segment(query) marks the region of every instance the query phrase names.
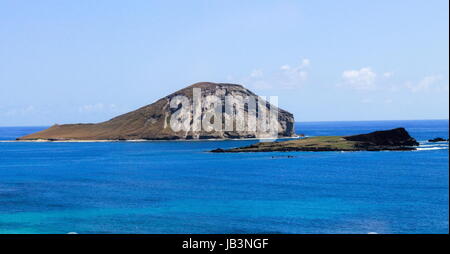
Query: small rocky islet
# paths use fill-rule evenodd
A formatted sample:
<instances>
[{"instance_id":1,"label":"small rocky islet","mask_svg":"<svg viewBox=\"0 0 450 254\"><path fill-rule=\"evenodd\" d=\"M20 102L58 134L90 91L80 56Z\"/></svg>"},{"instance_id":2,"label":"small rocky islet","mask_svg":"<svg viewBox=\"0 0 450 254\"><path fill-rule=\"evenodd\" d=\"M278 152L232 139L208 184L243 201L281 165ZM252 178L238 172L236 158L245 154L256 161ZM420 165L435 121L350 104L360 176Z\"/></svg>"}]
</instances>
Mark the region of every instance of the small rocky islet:
<instances>
[{"instance_id":1,"label":"small rocky islet","mask_svg":"<svg viewBox=\"0 0 450 254\"><path fill-rule=\"evenodd\" d=\"M450 139L445 139L441 137L436 137L438 138L431 139L427 141L431 143L442 142L448 142L449 140Z\"/></svg>"},{"instance_id":2,"label":"small rocky islet","mask_svg":"<svg viewBox=\"0 0 450 254\"><path fill-rule=\"evenodd\" d=\"M312 151L316 152L323 151L408 151L415 150L419 143L413 138L409 134L404 128L397 128L395 129L380 131L376 131L371 133L349 136L326 136L310 137L286 141L262 142L243 147L228 149L224 149L218 148L209 152L218 153L260 152L280 152L303 151Z\"/></svg>"}]
</instances>

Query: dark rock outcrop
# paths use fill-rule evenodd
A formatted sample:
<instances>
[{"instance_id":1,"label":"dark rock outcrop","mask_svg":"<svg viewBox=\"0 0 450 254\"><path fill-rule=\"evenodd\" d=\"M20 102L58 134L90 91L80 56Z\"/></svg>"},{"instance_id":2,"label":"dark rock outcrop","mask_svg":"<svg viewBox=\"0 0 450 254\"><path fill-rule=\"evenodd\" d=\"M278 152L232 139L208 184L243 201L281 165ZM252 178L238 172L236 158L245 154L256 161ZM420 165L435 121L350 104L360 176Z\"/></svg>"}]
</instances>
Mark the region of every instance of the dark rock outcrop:
<instances>
[{"instance_id":1,"label":"dark rock outcrop","mask_svg":"<svg viewBox=\"0 0 450 254\"><path fill-rule=\"evenodd\" d=\"M201 95L203 100L201 117L203 117L205 111L209 106L206 98L210 95L215 95L222 98L228 95L247 97L257 95L240 85L232 84L202 82L194 84L178 91L159 100L152 104L143 107L134 111L116 117L108 121L96 124L75 124L55 125L45 130L19 138L17 140L51 140L55 141L66 140L137 140L141 139L148 140L177 140L200 139L229 139L252 138L257 137L257 133L247 129L244 131L234 129L231 131L207 131L203 130L173 131L170 124L170 119L177 109L170 108L170 100L176 96L186 96L192 104L193 98L193 88L200 88L202 93ZM294 119L292 114L284 110L275 107L267 103L264 103L267 109L272 106L278 113L278 136L283 137L291 137L294 133ZM223 118L230 117L225 112ZM240 110L248 110L243 106ZM193 120L191 115L191 126Z\"/></svg>"},{"instance_id":2,"label":"dark rock outcrop","mask_svg":"<svg viewBox=\"0 0 450 254\"><path fill-rule=\"evenodd\" d=\"M407 131L403 128L398 128L390 130L382 131L377 131L367 134L347 136L343 138L349 141L359 141L358 145L364 147L387 146L400 146L398 147L407 146L418 146L419 144L415 139L411 137Z\"/></svg>"},{"instance_id":3,"label":"dark rock outcrop","mask_svg":"<svg viewBox=\"0 0 450 254\"><path fill-rule=\"evenodd\" d=\"M438 142L444 142L449 140L447 138L447 140L443 138L439 137L436 138L428 140L428 142L433 142L431 143Z\"/></svg>"},{"instance_id":4,"label":"dark rock outcrop","mask_svg":"<svg viewBox=\"0 0 450 254\"><path fill-rule=\"evenodd\" d=\"M212 150L209 152L218 153L222 153L226 152L226 150L219 148Z\"/></svg>"},{"instance_id":5,"label":"dark rock outcrop","mask_svg":"<svg viewBox=\"0 0 450 254\"><path fill-rule=\"evenodd\" d=\"M415 150L419 143L413 138L409 134L403 127L385 131L378 131L367 134L356 135L352 136L323 136L277 142L262 142L243 147L228 149L227 150L219 148L211 151L216 153L245 152L281 152L304 151L312 151L316 152L323 151L384 151L388 150L393 151L400 151Z\"/></svg>"}]
</instances>

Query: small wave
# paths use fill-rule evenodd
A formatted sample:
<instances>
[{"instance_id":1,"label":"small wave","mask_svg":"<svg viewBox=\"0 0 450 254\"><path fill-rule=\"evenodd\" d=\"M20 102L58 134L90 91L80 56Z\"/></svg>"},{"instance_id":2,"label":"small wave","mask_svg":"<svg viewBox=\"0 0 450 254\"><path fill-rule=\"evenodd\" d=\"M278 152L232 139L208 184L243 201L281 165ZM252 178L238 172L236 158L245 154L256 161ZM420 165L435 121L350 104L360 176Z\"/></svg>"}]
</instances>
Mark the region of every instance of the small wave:
<instances>
[{"instance_id":1,"label":"small wave","mask_svg":"<svg viewBox=\"0 0 450 254\"><path fill-rule=\"evenodd\" d=\"M447 144L450 142L446 141L430 142L426 140L422 141L417 141L421 144Z\"/></svg>"},{"instance_id":2,"label":"small wave","mask_svg":"<svg viewBox=\"0 0 450 254\"><path fill-rule=\"evenodd\" d=\"M447 144L429 144L425 145L420 145L420 147L446 147L449 145Z\"/></svg>"},{"instance_id":3,"label":"small wave","mask_svg":"<svg viewBox=\"0 0 450 254\"><path fill-rule=\"evenodd\" d=\"M448 147L429 147L423 148L419 147L418 149L417 147L417 151L433 150L441 150L448 149Z\"/></svg>"}]
</instances>

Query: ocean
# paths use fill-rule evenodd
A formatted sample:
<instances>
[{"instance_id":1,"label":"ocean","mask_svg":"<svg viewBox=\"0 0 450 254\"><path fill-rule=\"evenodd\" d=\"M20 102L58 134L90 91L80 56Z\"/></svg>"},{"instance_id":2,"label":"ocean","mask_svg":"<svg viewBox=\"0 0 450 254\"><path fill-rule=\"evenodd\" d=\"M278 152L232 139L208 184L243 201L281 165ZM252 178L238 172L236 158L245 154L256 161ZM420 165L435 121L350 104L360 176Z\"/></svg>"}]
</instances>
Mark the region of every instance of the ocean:
<instances>
[{"instance_id":1,"label":"ocean","mask_svg":"<svg viewBox=\"0 0 450 254\"><path fill-rule=\"evenodd\" d=\"M382 233L386 234L405 233L449 233L449 162L448 143L429 143L425 140L437 137L448 138L449 120L414 121L326 122L296 123L296 132L310 136L356 134L404 126L421 144L417 151L363 152L304 152L219 154L205 152L217 148L228 148L250 144L257 141L183 141L70 143L0 142L0 233L114 233L347 233ZM42 127L0 127L0 140L9 140L46 128Z\"/></svg>"}]
</instances>

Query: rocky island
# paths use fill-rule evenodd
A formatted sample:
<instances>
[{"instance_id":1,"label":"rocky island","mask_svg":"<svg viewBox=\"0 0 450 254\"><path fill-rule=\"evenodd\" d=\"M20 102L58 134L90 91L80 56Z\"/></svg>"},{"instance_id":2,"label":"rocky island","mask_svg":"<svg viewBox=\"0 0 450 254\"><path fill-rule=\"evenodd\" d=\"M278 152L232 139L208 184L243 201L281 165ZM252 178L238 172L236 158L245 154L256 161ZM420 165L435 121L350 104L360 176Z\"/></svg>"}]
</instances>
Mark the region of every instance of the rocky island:
<instances>
[{"instance_id":1,"label":"rocky island","mask_svg":"<svg viewBox=\"0 0 450 254\"><path fill-rule=\"evenodd\" d=\"M188 102L192 103L194 95L194 89L200 89L201 93L200 98L202 102L199 108L198 118L203 119L207 113L211 103L207 99L213 95L222 98L229 95L238 97L249 98L259 97L255 94L241 85L220 83L202 82L192 85L171 94L137 110L118 116L108 121L95 124L73 124L55 125L45 130L18 138L19 141L60 141L119 140L181 140L204 139L229 139L258 138L257 131L252 129L238 130L236 129L219 131L189 128L189 130L174 130L171 126L171 122L172 116L181 116L179 109L171 107L171 100L183 96ZM276 110L277 119L269 124L277 125L277 135L281 137L290 137L294 135L294 118L292 114L282 109L278 108L263 100L264 103L262 107L270 108ZM248 107L246 103L233 110L243 112L242 114L248 115ZM185 116L189 116L188 123L190 128L193 124L194 120L191 114L192 108L188 112L184 112ZM223 120L228 119L233 119L230 112L223 112L222 116ZM237 125L237 123L233 123L232 126ZM247 121L244 126L248 126Z\"/></svg>"},{"instance_id":2,"label":"rocky island","mask_svg":"<svg viewBox=\"0 0 450 254\"><path fill-rule=\"evenodd\" d=\"M450 140L446 139L445 139L441 137L436 137L438 138L430 139L427 141L431 143L442 142L447 142Z\"/></svg>"},{"instance_id":3,"label":"rocky island","mask_svg":"<svg viewBox=\"0 0 450 254\"><path fill-rule=\"evenodd\" d=\"M263 142L243 147L228 149L220 149L220 148L210 151L217 153L259 152L279 152L302 151L312 151L316 152L321 151L383 151L387 150L394 151L400 151L415 150L419 143L413 138L409 134L404 128L397 128L395 129L382 131L378 131L370 133L350 136L325 136L311 137L299 139L277 142Z\"/></svg>"}]
</instances>

